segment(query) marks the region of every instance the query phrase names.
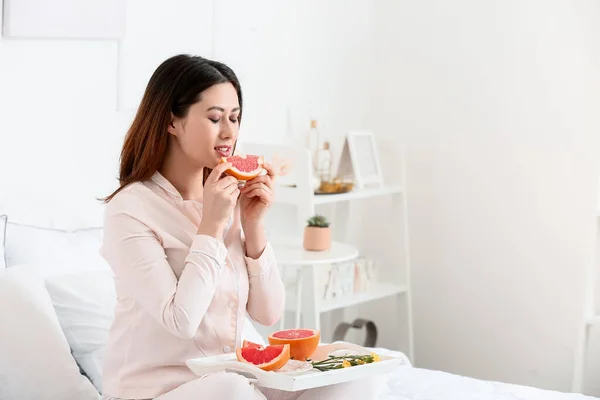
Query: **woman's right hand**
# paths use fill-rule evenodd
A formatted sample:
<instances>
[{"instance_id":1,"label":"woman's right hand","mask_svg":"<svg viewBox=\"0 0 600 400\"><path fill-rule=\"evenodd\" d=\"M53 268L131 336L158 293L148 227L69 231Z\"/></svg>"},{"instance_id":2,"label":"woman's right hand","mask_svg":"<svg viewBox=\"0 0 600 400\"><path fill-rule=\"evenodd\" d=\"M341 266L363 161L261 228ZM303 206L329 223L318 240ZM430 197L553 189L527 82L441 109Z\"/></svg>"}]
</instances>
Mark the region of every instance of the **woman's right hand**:
<instances>
[{"instance_id":1,"label":"woman's right hand","mask_svg":"<svg viewBox=\"0 0 600 400\"><path fill-rule=\"evenodd\" d=\"M230 176L221 177L226 170L231 167L231 163L223 163L217 165L212 171L207 178L203 190L203 206L202 219L198 230L198 234L204 234L221 239L226 223L232 214L237 202L240 192L238 188L238 180Z\"/></svg>"}]
</instances>

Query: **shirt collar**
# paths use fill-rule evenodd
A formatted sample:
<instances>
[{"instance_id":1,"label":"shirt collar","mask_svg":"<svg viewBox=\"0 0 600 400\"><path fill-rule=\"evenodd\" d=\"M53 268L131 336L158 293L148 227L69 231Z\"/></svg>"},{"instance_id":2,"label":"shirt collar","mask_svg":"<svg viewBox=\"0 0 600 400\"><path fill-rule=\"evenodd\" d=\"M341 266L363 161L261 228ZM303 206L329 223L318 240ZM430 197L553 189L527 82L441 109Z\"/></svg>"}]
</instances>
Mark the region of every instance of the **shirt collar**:
<instances>
[{"instance_id":1,"label":"shirt collar","mask_svg":"<svg viewBox=\"0 0 600 400\"><path fill-rule=\"evenodd\" d=\"M173 185L161 174L157 170L150 179L165 191L172 197L178 200L183 201L183 197L181 195Z\"/></svg>"}]
</instances>

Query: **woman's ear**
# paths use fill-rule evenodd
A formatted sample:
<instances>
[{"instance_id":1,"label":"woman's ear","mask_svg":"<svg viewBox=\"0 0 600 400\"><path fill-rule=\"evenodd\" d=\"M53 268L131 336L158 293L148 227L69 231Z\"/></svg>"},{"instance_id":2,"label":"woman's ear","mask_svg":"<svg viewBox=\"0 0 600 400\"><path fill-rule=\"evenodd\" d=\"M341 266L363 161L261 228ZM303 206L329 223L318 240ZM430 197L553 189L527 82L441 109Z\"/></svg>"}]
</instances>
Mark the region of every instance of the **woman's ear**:
<instances>
[{"instance_id":1,"label":"woman's ear","mask_svg":"<svg viewBox=\"0 0 600 400\"><path fill-rule=\"evenodd\" d=\"M168 133L169 133L175 136L178 136L178 130L176 127L178 126L179 122L179 121L171 112L170 121L167 129Z\"/></svg>"}]
</instances>

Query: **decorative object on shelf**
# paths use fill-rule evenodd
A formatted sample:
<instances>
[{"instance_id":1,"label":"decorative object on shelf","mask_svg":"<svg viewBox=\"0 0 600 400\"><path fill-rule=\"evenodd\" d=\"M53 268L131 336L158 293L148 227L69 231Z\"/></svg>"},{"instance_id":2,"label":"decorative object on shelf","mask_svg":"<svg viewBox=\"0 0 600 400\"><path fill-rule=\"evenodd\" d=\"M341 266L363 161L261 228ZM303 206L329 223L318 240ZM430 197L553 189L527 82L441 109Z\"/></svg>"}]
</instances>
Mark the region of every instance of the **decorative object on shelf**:
<instances>
[{"instance_id":1,"label":"decorative object on shelf","mask_svg":"<svg viewBox=\"0 0 600 400\"><path fill-rule=\"evenodd\" d=\"M317 120L310 120L310 128L306 135L306 147L309 151L311 155L312 166L313 168L313 173L318 176L318 165L317 156L320 145L320 133L317 127Z\"/></svg>"},{"instance_id":2,"label":"decorative object on shelf","mask_svg":"<svg viewBox=\"0 0 600 400\"><path fill-rule=\"evenodd\" d=\"M351 296L354 292L354 263L343 263L337 265L339 272L339 292L340 296Z\"/></svg>"},{"instance_id":3,"label":"decorative object on shelf","mask_svg":"<svg viewBox=\"0 0 600 400\"><path fill-rule=\"evenodd\" d=\"M315 194L336 194L345 193L350 191L354 188L354 183L349 181L343 181L339 178L336 178L331 181L321 181L317 191L315 191Z\"/></svg>"},{"instance_id":4,"label":"decorative object on shelf","mask_svg":"<svg viewBox=\"0 0 600 400\"><path fill-rule=\"evenodd\" d=\"M377 280L375 267L372 260L362 257L355 260L354 267L354 292L356 293L365 292L369 291L373 287Z\"/></svg>"},{"instance_id":5,"label":"decorative object on shelf","mask_svg":"<svg viewBox=\"0 0 600 400\"><path fill-rule=\"evenodd\" d=\"M378 333L377 328L374 322L360 318L356 318L351 324L344 322L339 324L335 329L333 336L333 341L343 341L348 331L352 328L362 330L363 326L366 331L365 341L363 346L365 347L372 348L376 346L377 339Z\"/></svg>"},{"instance_id":6,"label":"decorative object on shelf","mask_svg":"<svg viewBox=\"0 0 600 400\"><path fill-rule=\"evenodd\" d=\"M351 296L354 292L355 266L353 262L346 262L348 263L343 263L331 265L326 274L326 281L322 296L323 300L331 300L346 296Z\"/></svg>"},{"instance_id":7,"label":"decorative object on shelf","mask_svg":"<svg viewBox=\"0 0 600 400\"><path fill-rule=\"evenodd\" d=\"M330 143L326 141L323 143L323 147L318 150L315 156L315 159L317 176L320 182L326 181L330 181L332 177L332 165L333 157L332 153L330 149Z\"/></svg>"},{"instance_id":8,"label":"decorative object on shelf","mask_svg":"<svg viewBox=\"0 0 600 400\"><path fill-rule=\"evenodd\" d=\"M343 179L349 179L354 181L358 188L364 188L365 186L372 185L379 187L383 187L383 180L379 157L373 133L370 131L354 131L348 133L344 145L338 169L338 176Z\"/></svg>"},{"instance_id":9,"label":"decorative object on shelf","mask_svg":"<svg viewBox=\"0 0 600 400\"><path fill-rule=\"evenodd\" d=\"M316 214L308 220L304 231L303 246L305 250L312 251L323 251L329 249L331 246L331 232L330 225L325 216Z\"/></svg>"}]
</instances>

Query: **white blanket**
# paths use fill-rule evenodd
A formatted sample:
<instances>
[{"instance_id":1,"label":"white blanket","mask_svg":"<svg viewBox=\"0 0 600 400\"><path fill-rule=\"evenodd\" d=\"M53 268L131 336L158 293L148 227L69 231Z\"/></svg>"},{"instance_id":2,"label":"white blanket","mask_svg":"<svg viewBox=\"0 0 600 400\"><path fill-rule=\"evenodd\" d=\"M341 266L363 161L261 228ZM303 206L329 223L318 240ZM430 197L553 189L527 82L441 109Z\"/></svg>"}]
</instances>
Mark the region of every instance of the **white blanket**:
<instances>
[{"instance_id":1,"label":"white blanket","mask_svg":"<svg viewBox=\"0 0 600 400\"><path fill-rule=\"evenodd\" d=\"M379 400L573 400L596 399L592 397L576 394L561 393L516 385L484 381L442 372L402 366L390 375L389 386L389 392L383 395Z\"/></svg>"}]
</instances>

